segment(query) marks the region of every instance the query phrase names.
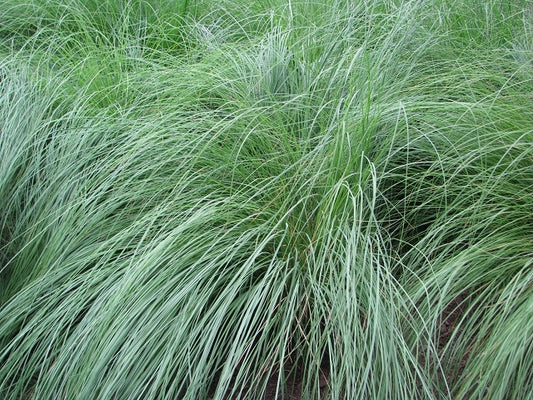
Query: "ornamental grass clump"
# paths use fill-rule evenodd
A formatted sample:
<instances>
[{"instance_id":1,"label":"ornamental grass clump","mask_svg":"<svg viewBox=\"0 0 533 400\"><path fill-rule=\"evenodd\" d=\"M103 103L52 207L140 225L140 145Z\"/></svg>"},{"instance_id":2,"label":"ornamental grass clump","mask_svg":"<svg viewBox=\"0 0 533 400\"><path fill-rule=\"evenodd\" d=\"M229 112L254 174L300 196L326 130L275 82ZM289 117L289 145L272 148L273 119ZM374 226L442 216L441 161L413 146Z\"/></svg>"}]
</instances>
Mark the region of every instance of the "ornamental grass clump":
<instances>
[{"instance_id":1,"label":"ornamental grass clump","mask_svg":"<svg viewBox=\"0 0 533 400\"><path fill-rule=\"evenodd\" d=\"M0 182L0 398L151 399L284 399L527 398L533 393L531 339L533 332L531 280L533 255L533 141L531 25L528 2L464 2L319 2L275 0L267 3L132 1L122 5L110 0L98 9L94 3L8 0L0 9Z\"/></svg>"}]
</instances>

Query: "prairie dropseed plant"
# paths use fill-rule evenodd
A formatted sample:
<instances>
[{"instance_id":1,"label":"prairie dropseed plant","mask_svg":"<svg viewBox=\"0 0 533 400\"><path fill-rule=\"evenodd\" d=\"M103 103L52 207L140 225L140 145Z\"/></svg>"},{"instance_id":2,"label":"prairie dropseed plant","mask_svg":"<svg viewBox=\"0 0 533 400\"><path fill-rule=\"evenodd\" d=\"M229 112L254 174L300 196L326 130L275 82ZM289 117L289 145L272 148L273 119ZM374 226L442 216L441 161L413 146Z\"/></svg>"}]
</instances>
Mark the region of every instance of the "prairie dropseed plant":
<instances>
[{"instance_id":1,"label":"prairie dropseed plant","mask_svg":"<svg viewBox=\"0 0 533 400\"><path fill-rule=\"evenodd\" d=\"M356 399L529 398L533 392L531 372L533 223L533 98L530 9L528 1L352 1L187 2L156 1L102 2L10 0L0 4L0 395L7 399Z\"/></svg>"}]
</instances>

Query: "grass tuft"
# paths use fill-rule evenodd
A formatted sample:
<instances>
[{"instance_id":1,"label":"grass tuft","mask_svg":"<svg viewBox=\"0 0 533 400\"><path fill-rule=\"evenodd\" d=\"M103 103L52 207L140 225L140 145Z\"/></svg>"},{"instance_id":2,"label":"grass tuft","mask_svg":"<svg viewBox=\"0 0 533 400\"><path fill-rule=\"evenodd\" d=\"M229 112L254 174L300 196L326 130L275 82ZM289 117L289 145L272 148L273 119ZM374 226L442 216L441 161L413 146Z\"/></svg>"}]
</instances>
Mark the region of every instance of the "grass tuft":
<instances>
[{"instance_id":1,"label":"grass tuft","mask_svg":"<svg viewBox=\"0 0 533 400\"><path fill-rule=\"evenodd\" d=\"M330 2L273 0L268 2L131 0L127 2L5 0L0 7L0 395L4 399L359 399L460 399L464 398L521 399L532 397L533 276L533 98L532 8L528 1L338 1Z\"/></svg>"}]
</instances>

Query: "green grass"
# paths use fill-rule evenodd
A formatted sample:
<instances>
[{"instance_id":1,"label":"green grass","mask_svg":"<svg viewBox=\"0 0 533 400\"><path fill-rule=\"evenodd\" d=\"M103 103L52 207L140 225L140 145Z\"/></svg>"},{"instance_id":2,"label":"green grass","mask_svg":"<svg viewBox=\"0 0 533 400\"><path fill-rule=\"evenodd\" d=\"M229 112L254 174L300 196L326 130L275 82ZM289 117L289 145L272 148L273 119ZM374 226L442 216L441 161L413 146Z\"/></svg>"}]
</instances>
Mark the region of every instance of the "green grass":
<instances>
[{"instance_id":1,"label":"green grass","mask_svg":"<svg viewBox=\"0 0 533 400\"><path fill-rule=\"evenodd\" d=\"M10 399L226 399L295 398L294 381L301 399L523 399L533 396L533 114L533 8L529 1L340 1L272 0L268 2L134 0L130 1L6 0L0 4L0 398Z\"/></svg>"}]
</instances>

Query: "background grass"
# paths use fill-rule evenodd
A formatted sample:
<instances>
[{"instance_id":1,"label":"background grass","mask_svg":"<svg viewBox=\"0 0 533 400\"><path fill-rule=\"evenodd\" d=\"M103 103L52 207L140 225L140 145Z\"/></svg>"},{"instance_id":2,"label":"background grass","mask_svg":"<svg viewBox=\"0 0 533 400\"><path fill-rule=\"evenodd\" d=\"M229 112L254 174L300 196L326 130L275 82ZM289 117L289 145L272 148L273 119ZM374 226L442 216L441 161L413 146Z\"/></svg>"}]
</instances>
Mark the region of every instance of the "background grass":
<instances>
[{"instance_id":1,"label":"background grass","mask_svg":"<svg viewBox=\"0 0 533 400\"><path fill-rule=\"evenodd\" d=\"M533 156L533 9L529 1L266 1L128 1L6 0L0 6L0 390L1 398L150 399L300 398L307 399L475 398L522 399L532 396Z\"/></svg>"}]
</instances>

